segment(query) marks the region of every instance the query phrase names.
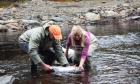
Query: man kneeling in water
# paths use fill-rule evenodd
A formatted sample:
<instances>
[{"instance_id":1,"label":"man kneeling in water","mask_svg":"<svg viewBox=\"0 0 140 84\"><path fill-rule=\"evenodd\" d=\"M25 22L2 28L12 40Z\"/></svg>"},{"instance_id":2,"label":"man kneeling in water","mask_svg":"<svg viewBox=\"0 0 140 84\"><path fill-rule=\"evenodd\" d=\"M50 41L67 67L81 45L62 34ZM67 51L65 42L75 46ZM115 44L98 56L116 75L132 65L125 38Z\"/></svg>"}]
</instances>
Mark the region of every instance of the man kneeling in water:
<instances>
[{"instance_id":1,"label":"man kneeling in water","mask_svg":"<svg viewBox=\"0 0 140 84\"><path fill-rule=\"evenodd\" d=\"M42 27L36 28L35 28L28 30L25 32L20 36L19 37L19 46L29 54L31 61L31 72L36 72L37 70L37 64L39 64L45 71L49 71L53 69L52 68L51 66L54 61L55 60L57 59L61 64L63 66L69 66L69 64L64 53L63 54L61 43L62 36L60 27L57 25L51 25L47 23ZM40 55L44 56L44 60L45 60L44 62L41 60ZM50 47L54 47L53 48L55 52L54 54L50 49Z\"/></svg>"}]
</instances>

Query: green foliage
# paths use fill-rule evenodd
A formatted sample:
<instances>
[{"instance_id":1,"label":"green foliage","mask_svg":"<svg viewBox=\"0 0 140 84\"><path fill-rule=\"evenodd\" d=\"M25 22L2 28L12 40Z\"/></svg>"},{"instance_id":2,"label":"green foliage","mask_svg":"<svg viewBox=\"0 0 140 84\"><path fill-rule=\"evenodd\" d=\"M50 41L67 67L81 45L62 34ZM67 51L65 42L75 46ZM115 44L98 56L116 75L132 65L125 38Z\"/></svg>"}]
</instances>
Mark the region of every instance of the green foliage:
<instances>
[{"instance_id":1,"label":"green foliage","mask_svg":"<svg viewBox=\"0 0 140 84\"><path fill-rule=\"evenodd\" d=\"M0 0L0 8L5 7L11 6L10 5L15 3L18 2L24 2L28 0Z\"/></svg>"},{"instance_id":2,"label":"green foliage","mask_svg":"<svg viewBox=\"0 0 140 84\"><path fill-rule=\"evenodd\" d=\"M0 8L9 6L11 3L12 2L3 1L1 0L0 3Z\"/></svg>"},{"instance_id":3,"label":"green foliage","mask_svg":"<svg viewBox=\"0 0 140 84\"><path fill-rule=\"evenodd\" d=\"M1 1L4 2L4 1L7 2L19 2L28 1L26 0L0 0L1 3Z\"/></svg>"}]
</instances>

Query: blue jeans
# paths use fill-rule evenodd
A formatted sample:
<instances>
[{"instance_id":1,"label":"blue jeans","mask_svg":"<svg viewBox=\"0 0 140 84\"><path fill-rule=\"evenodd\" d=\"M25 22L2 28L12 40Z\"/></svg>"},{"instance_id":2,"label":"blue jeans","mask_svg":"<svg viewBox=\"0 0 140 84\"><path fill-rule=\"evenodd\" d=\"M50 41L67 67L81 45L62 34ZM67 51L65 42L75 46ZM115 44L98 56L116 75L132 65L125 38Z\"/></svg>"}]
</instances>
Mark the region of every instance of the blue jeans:
<instances>
[{"instance_id":1,"label":"blue jeans","mask_svg":"<svg viewBox=\"0 0 140 84\"><path fill-rule=\"evenodd\" d=\"M28 49L29 43L25 42L19 42L19 44L20 48L27 52L28 54Z\"/></svg>"}]
</instances>

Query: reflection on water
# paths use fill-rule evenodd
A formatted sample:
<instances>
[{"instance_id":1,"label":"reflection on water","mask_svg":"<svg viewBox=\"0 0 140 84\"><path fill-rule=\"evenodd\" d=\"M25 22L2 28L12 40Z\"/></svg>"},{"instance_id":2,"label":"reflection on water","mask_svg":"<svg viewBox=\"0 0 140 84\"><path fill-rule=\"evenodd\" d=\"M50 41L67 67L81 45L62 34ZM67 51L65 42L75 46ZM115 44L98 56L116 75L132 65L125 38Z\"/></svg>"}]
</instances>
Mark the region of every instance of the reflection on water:
<instances>
[{"instance_id":1,"label":"reflection on water","mask_svg":"<svg viewBox=\"0 0 140 84\"><path fill-rule=\"evenodd\" d=\"M101 25L85 26L81 26L86 28L97 36L99 43L98 49L96 50L94 56L93 54L92 61L93 69L90 71L79 73L45 73L39 66L38 69L38 74L34 75L31 75L30 70L30 62L28 59L28 55L24 52L19 49L17 42L17 37L22 33L15 33L17 32L11 33L0 33L0 52L1 56L0 61L0 70L5 70L5 72L0 72L0 75L6 75L4 74L14 75L14 77L16 77L14 84L23 84L27 83L32 84L55 84L53 83L62 84L82 84L80 83L87 84L98 84L107 83L112 84L116 83L131 84L136 84L140 83L140 54L140 26L139 22L131 23L125 23L114 25ZM67 36L71 29L71 25L70 24L68 29L67 27L62 28L63 38L62 42L64 47L66 40Z\"/></svg>"}]
</instances>

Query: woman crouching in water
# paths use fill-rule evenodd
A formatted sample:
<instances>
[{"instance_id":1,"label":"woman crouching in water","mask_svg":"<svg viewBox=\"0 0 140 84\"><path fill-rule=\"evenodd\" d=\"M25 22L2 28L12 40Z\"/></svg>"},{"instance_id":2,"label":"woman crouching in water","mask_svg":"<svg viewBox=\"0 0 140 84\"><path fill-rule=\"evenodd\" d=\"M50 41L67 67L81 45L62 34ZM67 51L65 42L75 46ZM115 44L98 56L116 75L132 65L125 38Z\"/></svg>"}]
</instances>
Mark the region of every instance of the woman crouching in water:
<instances>
[{"instance_id":1,"label":"woman crouching in water","mask_svg":"<svg viewBox=\"0 0 140 84\"><path fill-rule=\"evenodd\" d=\"M77 68L78 66L80 70L89 69L91 68L91 63L90 59L94 51L97 47L97 38L90 32L83 29L79 26L73 26L73 27L70 34L69 33L68 38L66 44L66 53L65 51L66 57L68 57L68 53L70 46L73 46L74 48L74 56L73 61L75 66L76 64Z\"/></svg>"}]
</instances>

